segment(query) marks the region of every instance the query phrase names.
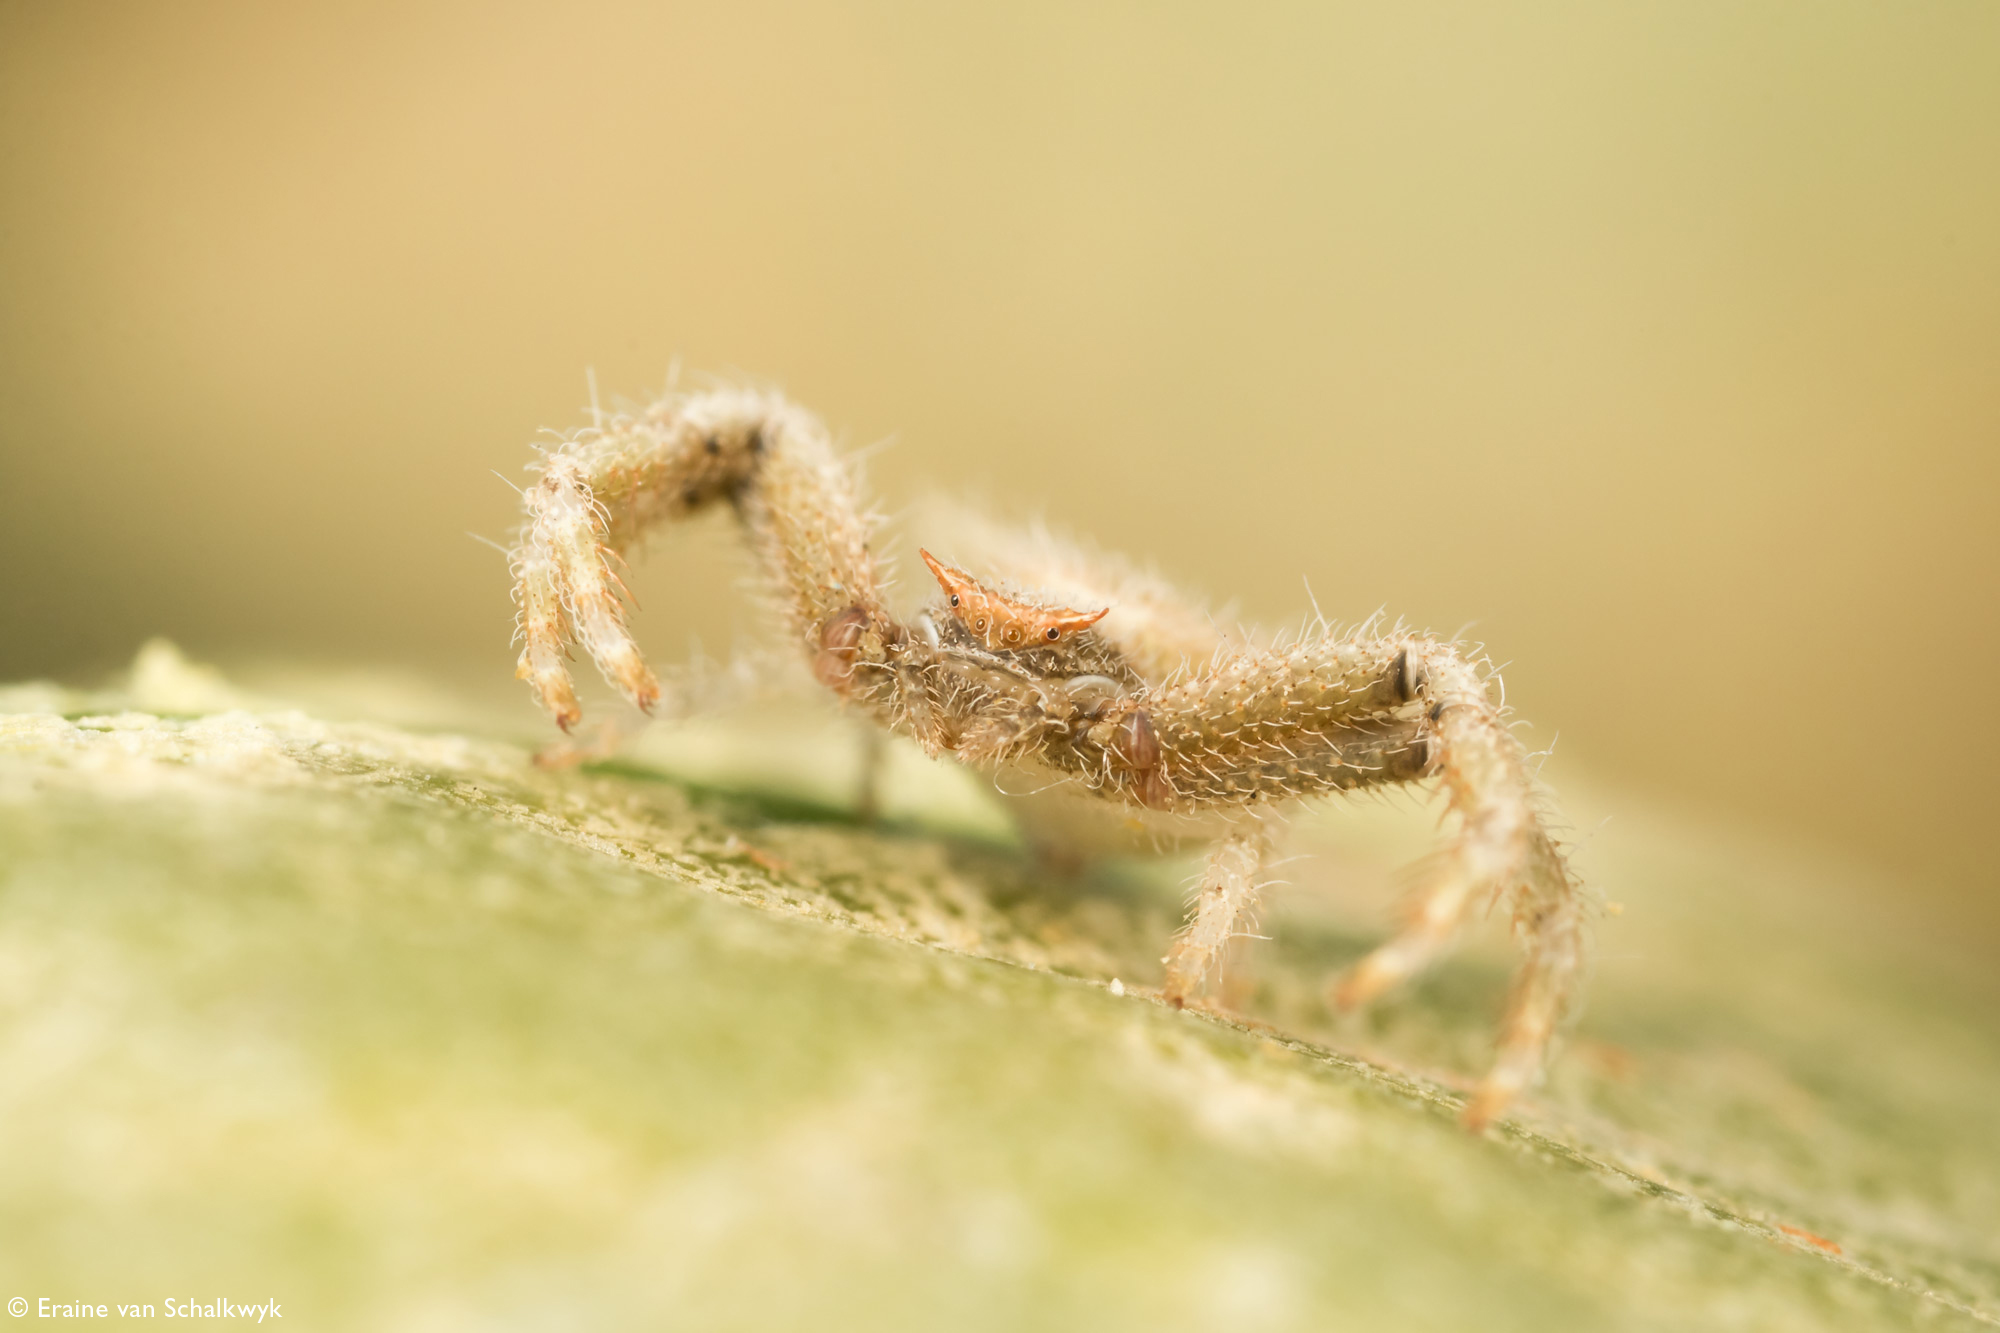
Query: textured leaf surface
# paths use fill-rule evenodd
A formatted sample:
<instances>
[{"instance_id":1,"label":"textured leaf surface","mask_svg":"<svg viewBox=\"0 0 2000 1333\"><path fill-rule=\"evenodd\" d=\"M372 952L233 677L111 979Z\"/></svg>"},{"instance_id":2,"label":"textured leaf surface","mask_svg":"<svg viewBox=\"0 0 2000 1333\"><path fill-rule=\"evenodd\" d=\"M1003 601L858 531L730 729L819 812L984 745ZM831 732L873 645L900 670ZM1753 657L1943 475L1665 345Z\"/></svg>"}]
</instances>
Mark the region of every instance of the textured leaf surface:
<instances>
[{"instance_id":1,"label":"textured leaf surface","mask_svg":"<svg viewBox=\"0 0 2000 1333\"><path fill-rule=\"evenodd\" d=\"M1454 1126L1458 1092L1480 1068L1509 960L1490 940L1367 1020L1336 1025L1319 999L1323 976L1379 936L1385 868L1422 851L1429 814L1390 805L1300 823L1304 861L1231 974L1230 1016L1175 1013L1148 999L1186 865L1119 862L1068 875L1041 868L975 782L897 755L886 824L867 828L842 813L853 738L844 730L709 725L648 736L619 764L551 774L506 741L423 728L421 699L342 705L329 685L313 715L246 695L155 645L116 695L14 686L0 704L0 1294L111 1302L274 1298L307 1327L1548 1328L1981 1328L2000 1322L1999 1042L1994 985L1977 960L1880 914L1838 870L1627 810L1589 846L1585 866L1625 910L1605 922L1591 1007L1544 1090L1485 1139Z\"/></svg>"}]
</instances>

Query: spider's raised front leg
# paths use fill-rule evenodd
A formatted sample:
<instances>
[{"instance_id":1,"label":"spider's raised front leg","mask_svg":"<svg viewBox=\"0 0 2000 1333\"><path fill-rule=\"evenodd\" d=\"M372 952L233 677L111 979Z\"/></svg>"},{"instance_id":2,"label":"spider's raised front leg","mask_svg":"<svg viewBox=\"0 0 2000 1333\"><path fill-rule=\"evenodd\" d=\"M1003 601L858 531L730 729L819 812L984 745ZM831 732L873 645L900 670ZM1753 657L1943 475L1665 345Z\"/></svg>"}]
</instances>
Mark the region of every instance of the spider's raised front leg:
<instances>
[{"instance_id":1,"label":"spider's raised front leg","mask_svg":"<svg viewBox=\"0 0 2000 1333\"><path fill-rule=\"evenodd\" d=\"M670 396L636 415L619 415L570 437L546 455L539 480L524 493L528 519L513 553L522 652L517 671L565 731L582 717L564 659L568 642L581 642L607 678L635 705L650 712L662 688L628 631L615 563L654 526L722 500L731 504L745 525L772 595L826 683L844 694L855 649L865 631L891 625L882 611L881 583L850 478L816 419L777 395L739 389Z\"/></svg>"}]
</instances>

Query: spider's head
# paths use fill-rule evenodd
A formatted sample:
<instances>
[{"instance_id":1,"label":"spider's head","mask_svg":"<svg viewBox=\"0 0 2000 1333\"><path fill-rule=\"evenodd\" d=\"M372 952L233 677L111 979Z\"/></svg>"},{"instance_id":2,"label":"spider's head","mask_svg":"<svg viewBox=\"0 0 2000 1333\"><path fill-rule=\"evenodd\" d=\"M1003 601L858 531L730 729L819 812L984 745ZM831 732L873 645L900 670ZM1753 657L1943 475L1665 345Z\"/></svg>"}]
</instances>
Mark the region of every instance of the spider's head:
<instances>
[{"instance_id":1,"label":"spider's head","mask_svg":"<svg viewBox=\"0 0 2000 1333\"><path fill-rule=\"evenodd\" d=\"M1089 612L1038 606L983 587L968 573L940 562L926 550L918 551L947 596L950 611L991 650L1012 650L1059 645L1104 617L1110 608Z\"/></svg>"}]
</instances>

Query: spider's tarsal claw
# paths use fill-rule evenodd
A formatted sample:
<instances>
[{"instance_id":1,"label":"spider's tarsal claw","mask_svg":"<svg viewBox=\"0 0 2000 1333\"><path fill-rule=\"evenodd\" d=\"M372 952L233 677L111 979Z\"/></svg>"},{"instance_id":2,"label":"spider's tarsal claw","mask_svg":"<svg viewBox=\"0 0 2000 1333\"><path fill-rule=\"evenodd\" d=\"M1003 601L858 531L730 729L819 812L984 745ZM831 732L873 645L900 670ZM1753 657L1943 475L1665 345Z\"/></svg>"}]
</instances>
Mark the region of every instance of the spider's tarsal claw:
<instances>
[{"instance_id":1,"label":"spider's tarsal claw","mask_svg":"<svg viewBox=\"0 0 2000 1333\"><path fill-rule=\"evenodd\" d=\"M600 662L607 676L637 708L650 714L661 698L661 688L656 677L627 639L611 651L599 650Z\"/></svg>"}]
</instances>

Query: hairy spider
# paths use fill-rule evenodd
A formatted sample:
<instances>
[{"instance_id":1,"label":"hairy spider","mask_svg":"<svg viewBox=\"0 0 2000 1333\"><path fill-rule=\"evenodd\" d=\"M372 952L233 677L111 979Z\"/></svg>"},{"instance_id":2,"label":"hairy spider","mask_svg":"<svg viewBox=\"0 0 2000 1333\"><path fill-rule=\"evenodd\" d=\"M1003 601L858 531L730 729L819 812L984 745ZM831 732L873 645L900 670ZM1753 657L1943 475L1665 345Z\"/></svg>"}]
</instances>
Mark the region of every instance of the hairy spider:
<instances>
[{"instance_id":1,"label":"hairy spider","mask_svg":"<svg viewBox=\"0 0 2000 1333\"><path fill-rule=\"evenodd\" d=\"M1423 866L1403 928L1333 982L1329 1000L1342 1010L1362 1004L1429 964L1476 908L1504 899L1524 956L1506 1008L1495 1061L1463 1113L1468 1127L1483 1128L1536 1078L1581 981L1587 943L1586 898L1550 831L1521 747L1492 696L1493 674L1450 641L1400 630L1339 635L1322 621L1290 642L1263 643L1221 630L1191 601L1121 563L1040 540L1001 551L992 579L923 556L944 594L914 614L893 609L853 476L814 417L773 392L728 389L666 396L640 412L604 417L546 451L525 500L527 520L512 556L523 677L565 732L582 717L565 664L566 644L578 641L629 701L651 712L662 688L628 632L615 561L656 525L724 501L739 517L786 628L825 687L890 731L979 767L1024 766L1110 803L1204 826L1215 838L1187 919L1165 959L1164 997L1176 1006L1200 997L1254 896L1284 806L1337 791L1435 778L1456 818L1455 837Z\"/></svg>"}]
</instances>

